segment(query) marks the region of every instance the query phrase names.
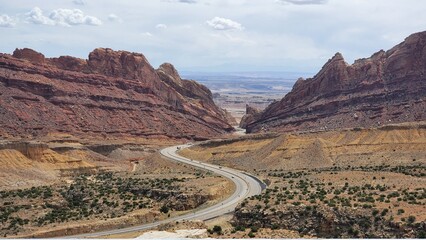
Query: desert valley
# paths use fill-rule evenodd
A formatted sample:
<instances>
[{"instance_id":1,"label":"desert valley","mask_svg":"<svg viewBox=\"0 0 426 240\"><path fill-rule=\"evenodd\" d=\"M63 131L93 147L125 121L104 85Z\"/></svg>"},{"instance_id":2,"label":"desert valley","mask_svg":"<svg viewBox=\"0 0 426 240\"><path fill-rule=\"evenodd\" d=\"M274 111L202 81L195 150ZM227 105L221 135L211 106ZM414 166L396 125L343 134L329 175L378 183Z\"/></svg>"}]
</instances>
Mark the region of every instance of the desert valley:
<instances>
[{"instance_id":1,"label":"desert valley","mask_svg":"<svg viewBox=\"0 0 426 240\"><path fill-rule=\"evenodd\" d=\"M349 66L340 54L336 54L314 78L297 81L291 92L262 111L249 107L240 124L250 134L238 137L232 134L235 120L228 112L217 107L209 90L194 81L182 80L172 64L164 64L155 70L141 54L99 48L90 53L88 60L69 57L47 58L31 49L18 49L11 55L1 54L1 172L2 237L42 237L63 236L143 224L185 214L193 209L206 207L229 197L233 191L232 182L209 171L167 160L157 152L162 148L189 141L205 141L179 152L184 157L248 172L262 180L267 186L266 190L241 202L230 216L221 221L221 229L209 232L209 237L399 237L422 237L425 233L426 122L425 108L426 86L422 77L426 64L426 32L412 35L391 50L377 52L370 58L359 60ZM203 223L190 221L179 227L209 228Z\"/></svg>"},{"instance_id":2,"label":"desert valley","mask_svg":"<svg viewBox=\"0 0 426 240\"><path fill-rule=\"evenodd\" d=\"M0 238L160 238L421 238L426 238L426 31L411 33L401 42L386 50L378 50L350 64L344 59L345 51L329 56L317 73L311 74L301 71L215 72L185 71L182 75L172 63L162 63L155 68L142 53L99 46L86 54L87 58L66 55L54 57L35 48L24 47L0 54ZM69 29L79 24L96 25L96 18L81 15L85 20L78 23L56 16L66 12L53 12L48 16L35 9L25 19L50 27L67 24ZM206 23L216 30L244 31L244 27L227 19L213 18ZM324 5L328 1L281 1L283 6ZM232 37L232 32L223 35L228 40L249 46L252 42ZM166 1L160 4L198 5L198 1ZM6 15L0 15L0 27L14 27L19 21L5 25ZM146 32L143 36L161 42L154 33ZM172 28L158 23L156 32ZM225 57L232 59L236 53L231 49ZM119 22L117 15L109 20ZM210 33L211 38L221 37Z\"/></svg>"}]
</instances>

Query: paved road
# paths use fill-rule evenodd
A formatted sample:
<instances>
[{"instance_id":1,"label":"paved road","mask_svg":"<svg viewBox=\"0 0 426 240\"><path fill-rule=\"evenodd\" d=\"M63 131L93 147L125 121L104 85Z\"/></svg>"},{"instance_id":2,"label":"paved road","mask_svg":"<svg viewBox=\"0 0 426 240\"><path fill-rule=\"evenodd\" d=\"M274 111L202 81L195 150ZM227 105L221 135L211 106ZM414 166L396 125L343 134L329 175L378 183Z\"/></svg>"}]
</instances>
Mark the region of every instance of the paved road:
<instances>
[{"instance_id":1,"label":"paved road","mask_svg":"<svg viewBox=\"0 0 426 240\"><path fill-rule=\"evenodd\" d=\"M240 171L215 165L204 163L179 156L177 153L178 150L191 146L187 144L183 145L170 147L161 150L160 153L170 160L180 162L210 171L223 176L233 181L236 187L235 191L230 197L215 205L202 209L196 209L192 212L188 214L171 218L156 222L137 226L106 231L98 232L69 236L67 238L99 237L108 235L132 232L144 230L156 227L156 226L174 221L187 220L205 220L220 216L233 211L239 202L240 202L246 198L255 195L260 194L264 186L259 180L247 174Z\"/></svg>"}]
</instances>

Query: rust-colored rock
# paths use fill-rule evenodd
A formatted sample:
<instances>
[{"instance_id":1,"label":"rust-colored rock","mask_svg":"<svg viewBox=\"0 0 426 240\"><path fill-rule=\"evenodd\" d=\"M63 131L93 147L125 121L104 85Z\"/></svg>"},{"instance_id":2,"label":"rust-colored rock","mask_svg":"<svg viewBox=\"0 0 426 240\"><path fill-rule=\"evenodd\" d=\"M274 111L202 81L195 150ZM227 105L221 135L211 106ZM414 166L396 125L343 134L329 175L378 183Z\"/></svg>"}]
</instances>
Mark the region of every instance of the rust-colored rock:
<instances>
[{"instance_id":1,"label":"rust-colored rock","mask_svg":"<svg viewBox=\"0 0 426 240\"><path fill-rule=\"evenodd\" d=\"M182 82L180 77L177 71L172 64L168 63L164 63L158 68L157 72L162 78L163 80L168 81L169 81L170 84L175 84L181 86L182 86Z\"/></svg>"},{"instance_id":2,"label":"rust-colored rock","mask_svg":"<svg viewBox=\"0 0 426 240\"><path fill-rule=\"evenodd\" d=\"M15 49L15 51L13 53L13 57L20 59L25 59L30 61L35 64L39 63L40 64L44 63L45 59L45 56L42 54L31 49L27 48L22 48L24 49Z\"/></svg>"},{"instance_id":3,"label":"rust-colored rock","mask_svg":"<svg viewBox=\"0 0 426 240\"><path fill-rule=\"evenodd\" d=\"M426 120L426 31L410 35L404 41L386 52L382 50L374 54L369 58L356 60L354 64L350 65L345 62L343 57L339 52L326 63L317 75L309 79L299 79L291 91L280 101L273 103L246 124L247 132L310 130L319 130L360 127L372 127L394 123L408 122Z\"/></svg>"},{"instance_id":4,"label":"rust-colored rock","mask_svg":"<svg viewBox=\"0 0 426 240\"><path fill-rule=\"evenodd\" d=\"M199 139L211 138L233 130L226 120L227 113L215 105L210 90L194 81L180 79L179 75L171 64L164 64L156 71L142 54L99 48L89 54L88 60L65 56L57 58L45 58L42 54L30 49L16 49L13 55L0 54L0 136L35 137L58 132L69 133L75 135L101 137L112 136L121 137L121 136Z\"/></svg>"}]
</instances>

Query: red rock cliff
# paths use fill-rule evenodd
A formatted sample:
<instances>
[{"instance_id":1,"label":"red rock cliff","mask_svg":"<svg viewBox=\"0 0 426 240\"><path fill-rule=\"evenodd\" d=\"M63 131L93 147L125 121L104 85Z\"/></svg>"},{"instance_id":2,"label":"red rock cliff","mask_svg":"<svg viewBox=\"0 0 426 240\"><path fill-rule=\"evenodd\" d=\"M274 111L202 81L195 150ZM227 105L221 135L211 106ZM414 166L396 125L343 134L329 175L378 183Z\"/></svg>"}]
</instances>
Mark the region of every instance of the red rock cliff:
<instances>
[{"instance_id":1,"label":"red rock cliff","mask_svg":"<svg viewBox=\"0 0 426 240\"><path fill-rule=\"evenodd\" d=\"M193 81L182 80L171 64L164 64L156 71L142 54L99 48L89 54L88 60L65 56L57 58L45 58L44 55L30 49L18 49L11 55L0 53L0 135L28 137L44 135L53 132L62 132L79 135L104 136L108 135L123 136L162 137L196 139L210 138L233 130L226 120L226 112L213 103L211 92L204 86Z\"/></svg>"},{"instance_id":2,"label":"red rock cliff","mask_svg":"<svg viewBox=\"0 0 426 240\"><path fill-rule=\"evenodd\" d=\"M246 127L248 132L273 131L316 130L361 127L372 127L392 123L426 120L426 32L420 32L410 36L403 42L386 52L382 50L374 54L369 58L357 60L354 64L350 65L345 62L343 57L339 52L326 63L317 75L307 80L299 79L291 91L280 101L273 103L248 123Z\"/></svg>"}]
</instances>

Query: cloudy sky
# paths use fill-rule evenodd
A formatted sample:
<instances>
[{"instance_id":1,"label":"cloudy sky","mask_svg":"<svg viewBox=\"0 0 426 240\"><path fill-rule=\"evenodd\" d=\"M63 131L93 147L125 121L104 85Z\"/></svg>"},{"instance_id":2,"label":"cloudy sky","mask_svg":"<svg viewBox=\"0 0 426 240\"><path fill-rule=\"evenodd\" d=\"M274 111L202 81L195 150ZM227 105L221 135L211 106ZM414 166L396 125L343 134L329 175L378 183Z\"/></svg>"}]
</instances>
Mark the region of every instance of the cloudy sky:
<instances>
[{"instance_id":1,"label":"cloudy sky","mask_svg":"<svg viewBox=\"0 0 426 240\"><path fill-rule=\"evenodd\" d=\"M30 47L50 57L65 55L87 58L89 52L98 46L143 53L155 67L164 62L172 62L180 71L264 71L317 72L326 60L333 56L335 52L341 52L347 61L351 64L356 58L367 57L377 50L387 49L400 42L411 33L426 30L426 1L422 0L137 0L22 0L16 1L0 0L0 52L11 53L16 48Z\"/></svg>"}]
</instances>

